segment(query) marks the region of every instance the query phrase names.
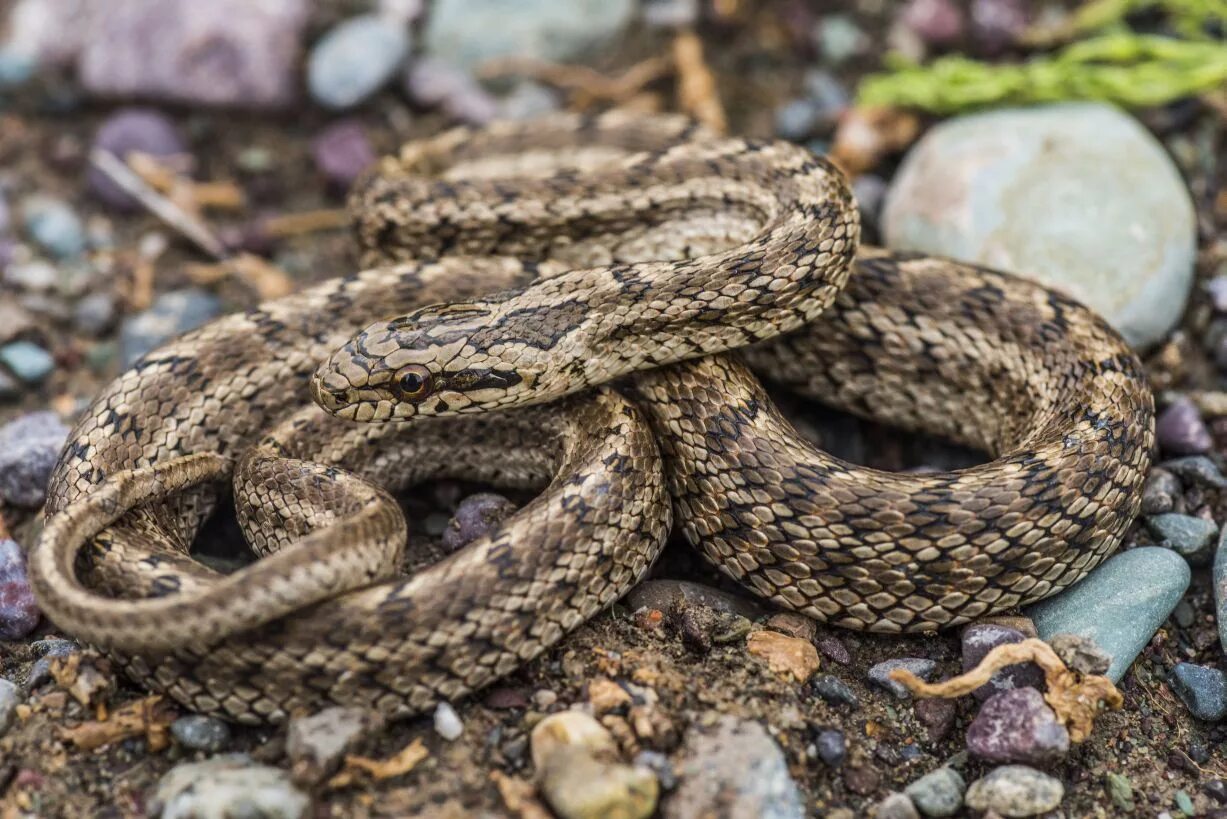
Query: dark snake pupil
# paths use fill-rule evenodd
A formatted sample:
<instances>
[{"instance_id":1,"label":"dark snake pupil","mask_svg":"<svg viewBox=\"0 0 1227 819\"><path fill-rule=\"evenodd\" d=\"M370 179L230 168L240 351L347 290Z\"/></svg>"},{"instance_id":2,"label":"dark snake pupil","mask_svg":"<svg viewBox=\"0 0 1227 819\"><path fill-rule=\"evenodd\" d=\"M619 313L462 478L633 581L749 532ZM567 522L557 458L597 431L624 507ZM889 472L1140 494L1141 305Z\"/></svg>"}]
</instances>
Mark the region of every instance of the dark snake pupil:
<instances>
[{"instance_id":1,"label":"dark snake pupil","mask_svg":"<svg viewBox=\"0 0 1227 819\"><path fill-rule=\"evenodd\" d=\"M401 380L401 384L402 388L405 392L412 393L419 391L423 384L423 379L418 373L410 373L403 376Z\"/></svg>"}]
</instances>

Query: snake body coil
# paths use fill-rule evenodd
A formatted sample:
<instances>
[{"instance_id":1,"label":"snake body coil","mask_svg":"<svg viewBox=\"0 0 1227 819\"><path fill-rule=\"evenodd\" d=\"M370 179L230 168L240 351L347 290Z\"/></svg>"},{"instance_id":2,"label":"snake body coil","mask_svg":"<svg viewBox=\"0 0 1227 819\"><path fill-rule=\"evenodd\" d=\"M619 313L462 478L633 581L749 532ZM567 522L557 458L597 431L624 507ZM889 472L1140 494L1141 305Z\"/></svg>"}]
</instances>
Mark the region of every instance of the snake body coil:
<instances>
[{"instance_id":1,"label":"snake body coil","mask_svg":"<svg viewBox=\"0 0 1227 819\"><path fill-rule=\"evenodd\" d=\"M1074 582L1116 547L1136 510L1152 443L1152 400L1138 362L1115 333L1088 310L1032 283L965 265L863 249L856 264L857 214L841 176L825 162L792 145L711 138L680 119L605 115L453 132L406 148L399 160L386 160L354 195L354 212L368 270L215 322L150 354L110 386L77 426L52 478L46 530L30 554L31 577L42 608L62 629L115 655L131 675L195 708L254 723L339 702L404 716L487 683L544 650L632 586L654 561L672 522L721 569L777 603L844 626L883 631L926 631L1043 597ZM814 449L782 418L749 368L794 389L864 415L982 447L996 460L951 474L889 474L847 464ZM444 475L545 490L490 534L411 578L399 574L406 522L386 491ZM232 478L240 524L263 560L223 577L187 557L191 541ZM307 387L326 411L359 422L414 417L405 424L355 424L337 420L304 400Z\"/></svg>"}]
</instances>

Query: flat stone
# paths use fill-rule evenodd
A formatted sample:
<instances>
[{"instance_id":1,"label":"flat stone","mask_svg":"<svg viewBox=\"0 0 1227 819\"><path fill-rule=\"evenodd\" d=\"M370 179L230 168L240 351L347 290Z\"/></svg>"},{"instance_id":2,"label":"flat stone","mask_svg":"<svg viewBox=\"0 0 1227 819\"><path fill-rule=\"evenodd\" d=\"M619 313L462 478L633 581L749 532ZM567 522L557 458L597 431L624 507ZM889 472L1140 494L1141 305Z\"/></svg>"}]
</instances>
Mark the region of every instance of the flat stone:
<instances>
[{"instance_id":1,"label":"flat stone","mask_svg":"<svg viewBox=\"0 0 1227 819\"><path fill-rule=\"evenodd\" d=\"M1195 718L1213 723L1227 716L1227 674L1215 668L1182 662L1175 665L1168 679L1169 685L1184 703Z\"/></svg>"},{"instance_id":2,"label":"flat stone","mask_svg":"<svg viewBox=\"0 0 1227 819\"><path fill-rule=\"evenodd\" d=\"M815 738L815 745L819 758L831 768L838 768L842 766L847 754L847 746L844 733L837 729L822 729Z\"/></svg>"},{"instance_id":3,"label":"flat stone","mask_svg":"<svg viewBox=\"0 0 1227 819\"><path fill-rule=\"evenodd\" d=\"M958 708L953 701L942 698L926 698L917 700L914 705L914 710L917 718L926 728L930 742L939 742L948 736L953 727Z\"/></svg>"},{"instance_id":4,"label":"flat stone","mask_svg":"<svg viewBox=\"0 0 1227 819\"><path fill-rule=\"evenodd\" d=\"M711 728L692 726L684 737L685 756L679 767L680 785L662 807L663 819L697 819L713 816L757 817L761 819L800 819L806 815L805 802L788 769L788 762L779 746L759 723L722 715Z\"/></svg>"},{"instance_id":5,"label":"flat stone","mask_svg":"<svg viewBox=\"0 0 1227 819\"><path fill-rule=\"evenodd\" d=\"M1227 488L1227 479L1217 464L1209 457L1202 455L1192 455L1167 460L1158 464L1152 472L1163 470L1187 482L1209 488L1220 489Z\"/></svg>"},{"instance_id":6,"label":"flat stone","mask_svg":"<svg viewBox=\"0 0 1227 819\"><path fill-rule=\"evenodd\" d=\"M94 16L79 62L80 81L87 92L99 96L169 100L193 104L252 108L287 107L299 96L297 71L301 52L301 35L308 18L309 4L304 0L211 0L202 3L197 0L107 0L106 13Z\"/></svg>"},{"instance_id":7,"label":"flat stone","mask_svg":"<svg viewBox=\"0 0 1227 819\"><path fill-rule=\"evenodd\" d=\"M1026 612L1035 622L1040 638L1046 640L1058 634L1069 633L1089 638L1112 658L1112 663L1105 676L1118 683L1133 661L1171 613L1188 588L1191 576L1188 563L1173 551L1160 547L1142 547L1118 554L1107 560L1072 588L1029 607Z\"/></svg>"},{"instance_id":8,"label":"flat stone","mask_svg":"<svg viewBox=\"0 0 1227 819\"><path fill-rule=\"evenodd\" d=\"M1185 181L1161 145L1135 120L1112 106L1095 103L1069 103L1000 110L954 118L935 126L910 150L893 182L883 214L883 231L888 247L952 257L1026 275L1071 295L1103 315L1133 345L1142 349L1159 341L1179 320L1191 287L1196 235L1194 210Z\"/></svg>"},{"instance_id":9,"label":"flat stone","mask_svg":"<svg viewBox=\"0 0 1227 819\"><path fill-rule=\"evenodd\" d=\"M1154 536L1184 558L1193 566L1206 565L1212 559L1220 528L1215 523L1196 516L1172 513L1148 516L1145 521L1147 527Z\"/></svg>"},{"instance_id":10,"label":"flat stone","mask_svg":"<svg viewBox=\"0 0 1227 819\"><path fill-rule=\"evenodd\" d=\"M260 817L264 819L298 819L307 815L311 805L310 797L295 787L286 772L273 767L257 764L244 754L225 754L201 762L182 764L172 769L162 777L151 796L148 807L150 815L157 815L165 819L193 819L197 817Z\"/></svg>"},{"instance_id":11,"label":"flat stone","mask_svg":"<svg viewBox=\"0 0 1227 819\"><path fill-rule=\"evenodd\" d=\"M377 14L367 14L350 18L337 25L320 38L312 50L307 63L307 80L311 96L320 105L334 110L348 108L360 103L388 83L409 54L410 46L408 30L403 21L387 18Z\"/></svg>"},{"instance_id":12,"label":"flat stone","mask_svg":"<svg viewBox=\"0 0 1227 819\"><path fill-rule=\"evenodd\" d=\"M925 775L908 785L904 790L920 813L927 817L947 817L956 815L962 807L966 784L962 776L952 768L943 766Z\"/></svg>"},{"instance_id":13,"label":"flat stone","mask_svg":"<svg viewBox=\"0 0 1227 819\"><path fill-rule=\"evenodd\" d=\"M51 354L40 346L30 341L21 340L12 342L0 348L0 363L22 382L36 385L41 383L54 371L55 363Z\"/></svg>"},{"instance_id":14,"label":"flat stone","mask_svg":"<svg viewBox=\"0 0 1227 819\"><path fill-rule=\"evenodd\" d=\"M936 670L936 662L923 658L896 658L879 663L870 668L868 675L870 681L894 694L898 699L906 699L911 697L910 691L902 684L890 678L890 673L897 669L904 669L911 672L924 681L930 681Z\"/></svg>"},{"instance_id":15,"label":"flat stone","mask_svg":"<svg viewBox=\"0 0 1227 819\"><path fill-rule=\"evenodd\" d=\"M968 750L977 757L994 762L1017 762L1038 763L1051 761L1065 755L1069 751L1070 741L1069 734L1046 703L1042 694L1032 688L1020 688L997 693L985 702L967 730L966 739Z\"/></svg>"},{"instance_id":16,"label":"flat stone","mask_svg":"<svg viewBox=\"0 0 1227 819\"><path fill-rule=\"evenodd\" d=\"M637 4L631 0L572 0L563 4L549 0L437 0L432 6L423 37L426 54L443 58L462 68L471 69L493 58L515 56L533 57L552 62L566 62L584 58L616 37L633 20Z\"/></svg>"},{"instance_id":17,"label":"flat stone","mask_svg":"<svg viewBox=\"0 0 1227 819\"><path fill-rule=\"evenodd\" d=\"M48 479L70 432L53 411L38 411L23 415L0 427L0 500L19 507L34 508L44 503Z\"/></svg>"},{"instance_id":18,"label":"flat stone","mask_svg":"<svg viewBox=\"0 0 1227 819\"><path fill-rule=\"evenodd\" d=\"M1064 788L1060 781L1035 769L1021 765L1006 765L995 769L984 777L972 783L965 796L967 806L978 811L993 811L1007 819L1036 816L1054 810L1059 806L1064 795Z\"/></svg>"}]
</instances>

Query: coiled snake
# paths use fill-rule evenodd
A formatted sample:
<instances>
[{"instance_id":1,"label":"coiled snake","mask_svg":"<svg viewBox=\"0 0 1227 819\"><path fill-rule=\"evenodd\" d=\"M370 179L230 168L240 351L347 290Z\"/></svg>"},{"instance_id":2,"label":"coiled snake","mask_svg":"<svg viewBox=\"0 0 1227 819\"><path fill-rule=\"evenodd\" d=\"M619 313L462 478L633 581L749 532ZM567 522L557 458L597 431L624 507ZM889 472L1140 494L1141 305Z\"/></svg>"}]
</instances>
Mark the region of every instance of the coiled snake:
<instances>
[{"instance_id":1,"label":"coiled snake","mask_svg":"<svg viewBox=\"0 0 1227 819\"><path fill-rule=\"evenodd\" d=\"M355 191L352 204L366 270L214 322L151 353L110 385L78 424L52 476L45 532L30 553L30 573L40 605L57 626L111 654L137 679L195 709L246 722L274 721L327 704L363 705L399 717L480 687L536 655L629 589L651 566L675 518L685 537L725 572L779 605L852 629L924 632L1044 597L1076 581L1114 549L1135 514L1152 444L1152 399L1139 363L1115 333L1087 309L1038 285L967 265L858 247L858 216L844 179L829 163L794 145L711 137L682 119L609 114L449 132L383 161ZM996 460L952 473L892 474L841 462L801 438L777 410L751 370L830 405L980 447ZM411 578L400 573L407 524L388 491L444 475L544 491L494 531ZM231 477L240 524L263 559L223 577L188 557L192 537L224 496Z\"/></svg>"}]
</instances>

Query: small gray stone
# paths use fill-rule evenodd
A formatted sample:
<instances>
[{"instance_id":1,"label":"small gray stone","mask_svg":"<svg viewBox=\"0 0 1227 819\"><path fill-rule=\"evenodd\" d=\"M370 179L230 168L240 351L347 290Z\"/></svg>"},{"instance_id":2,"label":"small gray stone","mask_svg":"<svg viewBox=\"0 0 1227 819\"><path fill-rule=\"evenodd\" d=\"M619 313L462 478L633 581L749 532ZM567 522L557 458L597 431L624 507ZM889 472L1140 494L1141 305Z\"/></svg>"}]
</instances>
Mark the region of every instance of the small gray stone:
<instances>
[{"instance_id":1,"label":"small gray stone","mask_svg":"<svg viewBox=\"0 0 1227 819\"><path fill-rule=\"evenodd\" d=\"M425 52L446 59L459 67L470 69L496 57L525 56L556 62L566 62L585 57L617 36L633 19L637 5L631 0L572 0L563 4L547 0L437 0L432 7L423 36Z\"/></svg>"},{"instance_id":2,"label":"small gray stone","mask_svg":"<svg viewBox=\"0 0 1227 819\"><path fill-rule=\"evenodd\" d=\"M1184 703L1194 717L1200 720L1215 722L1227 717L1227 675L1219 669L1181 662L1173 668L1168 680L1170 687Z\"/></svg>"},{"instance_id":3,"label":"small gray stone","mask_svg":"<svg viewBox=\"0 0 1227 819\"><path fill-rule=\"evenodd\" d=\"M902 793L892 793L876 805L871 815L876 819L920 819L920 815L910 798Z\"/></svg>"},{"instance_id":4,"label":"small gray stone","mask_svg":"<svg viewBox=\"0 0 1227 819\"><path fill-rule=\"evenodd\" d=\"M206 817L260 817L264 819L298 819L307 815L311 805L311 798L294 786L286 772L273 767L256 764L245 754L225 754L200 762L182 764L172 769L161 778L150 798L149 813L165 819L202 819Z\"/></svg>"},{"instance_id":5,"label":"small gray stone","mask_svg":"<svg viewBox=\"0 0 1227 819\"><path fill-rule=\"evenodd\" d=\"M907 786L904 792L923 815L929 817L947 817L955 815L961 809L966 785L962 776L951 767L941 767L921 777Z\"/></svg>"},{"instance_id":6,"label":"small gray stone","mask_svg":"<svg viewBox=\"0 0 1227 819\"><path fill-rule=\"evenodd\" d=\"M74 310L73 320L76 327L85 334L92 337L100 337L113 327L117 316L117 304L114 294L104 291L88 294L78 302Z\"/></svg>"},{"instance_id":7,"label":"small gray stone","mask_svg":"<svg viewBox=\"0 0 1227 819\"><path fill-rule=\"evenodd\" d=\"M66 259L80 255L86 248L86 235L83 223L71 206L62 200L42 195L28 197L22 204L25 228L33 240L57 258Z\"/></svg>"},{"instance_id":8,"label":"small gray stone","mask_svg":"<svg viewBox=\"0 0 1227 819\"><path fill-rule=\"evenodd\" d=\"M1146 347L1159 341L1180 319L1192 282L1196 231L1193 205L1185 182L1162 146L1135 120L1114 107L1097 103L1071 103L992 111L950 119L929 130L906 157L892 185L883 214L883 232L888 247L953 257L1031 276L1070 294L1100 313L1136 347Z\"/></svg>"},{"instance_id":9,"label":"small gray stone","mask_svg":"<svg viewBox=\"0 0 1227 819\"><path fill-rule=\"evenodd\" d=\"M954 701L942 698L924 698L916 701L914 705L914 711L918 720L926 727L930 742L939 742L948 736L953 727L957 711Z\"/></svg>"},{"instance_id":10,"label":"small gray stone","mask_svg":"<svg viewBox=\"0 0 1227 819\"><path fill-rule=\"evenodd\" d=\"M829 703L833 705L845 705L855 709L859 707L859 700L850 687L837 677L829 674L820 674L813 678L810 684L816 693Z\"/></svg>"},{"instance_id":11,"label":"small gray stone","mask_svg":"<svg viewBox=\"0 0 1227 819\"><path fill-rule=\"evenodd\" d=\"M226 722L214 717L193 714L175 720L171 725L171 733L179 743L188 749L213 753L221 750L230 742L231 732Z\"/></svg>"},{"instance_id":12,"label":"small gray stone","mask_svg":"<svg viewBox=\"0 0 1227 819\"><path fill-rule=\"evenodd\" d=\"M525 80L516 84L510 92L498 100L498 118L509 120L526 120L556 112L561 106L562 101L554 91L539 83Z\"/></svg>"},{"instance_id":13,"label":"small gray stone","mask_svg":"<svg viewBox=\"0 0 1227 819\"><path fill-rule=\"evenodd\" d=\"M516 505L504 496L494 493L477 493L467 496L459 505L442 536L443 546L450 551L458 550L469 543L488 534L517 510Z\"/></svg>"},{"instance_id":14,"label":"small gray stone","mask_svg":"<svg viewBox=\"0 0 1227 819\"><path fill-rule=\"evenodd\" d=\"M376 14L366 14L347 19L330 30L317 42L308 59L307 70L308 87L313 98L318 104L334 110L352 107L375 93L389 81L408 56L410 45L407 27L402 21L386 18Z\"/></svg>"},{"instance_id":15,"label":"small gray stone","mask_svg":"<svg viewBox=\"0 0 1227 819\"><path fill-rule=\"evenodd\" d=\"M1225 527L1217 546L1213 566L1213 587L1217 625L1220 638L1220 644L1227 655L1227 527Z\"/></svg>"},{"instance_id":16,"label":"small gray stone","mask_svg":"<svg viewBox=\"0 0 1227 819\"><path fill-rule=\"evenodd\" d=\"M780 105L775 112L775 134L783 139L794 141L803 141L817 132L822 117L817 104L812 100L804 98L797 98Z\"/></svg>"},{"instance_id":17,"label":"small gray stone","mask_svg":"<svg viewBox=\"0 0 1227 819\"><path fill-rule=\"evenodd\" d=\"M194 288L170 291L159 296L148 310L129 317L123 322L120 332L121 365L128 369L142 356L174 337L201 326L221 313L221 302L217 297L205 291Z\"/></svg>"},{"instance_id":18,"label":"small gray stone","mask_svg":"<svg viewBox=\"0 0 1227 819\"><path fill-rule=\"evenodd\" d=\"M60 279L55 266L43 259L33 259L25 263L8 265L4 270L3 280L5 284L28 292L44 292L52 290Z\"/></svg>"},{"instance_id":19,"label":"small gray stone","mask_svg":"<svg viewBox=\"0 0 1227 819\"><path fill-rule=\"evenodd\" d=\"M965 801L968 807L978 811L994 811L1007 819L1036 816L1057 808L1064 796L1064 788L1060 781L1032 768L1021 765L1007 765L995 769L984 777L972 783L966 794Z\"/></svg>"},{"instance_id":20,"label":"small gray stone","mask_svg":"<svg viewBox=\"0 0 1227 819\"><path fill-rule=\"evenodd\" d=\"M847 754L847 747L844 733L837 729L824 729L819 732L815 739L815 748L820 759L831 768L838 768L842 766Z\"/></svg>"},{"instance_id":21,"label":"small gray stone","mask_svg":"<svg viewBox=\"0 0 1227 819\"><path fill-rule=\"evenodd\" d=\"M13 723L17 706L21 703L22 697L20 688L6 678L0 678L0 739L4 736Z\"/></svg>"},{"instance_id":22,"label":"small gray stone","mask_svg":"<svg viewBox=\"0 0 1227 819\"><path fill-rule=\"evenodd\" d=\"M1148 474L1142 490L1142 499L1141 512L1145 515L1161 514L1180 510L1183 505L1182 496L1183 488L1178 478L1172 473L1160 468L1152 468Z\"/></svg>"},{"instance_id":23,"label":"small gray stone","mask_svg":"<svg viewBox=\"0 0 1227 819\"><path fill-rule=\"evenodd\" d=\"M89 93L102 96L175 100L197 105L239 106L249 108L286 107L297 99L301 33L307 21L310 4L303 0L210 0L204 3L197 0L107 0L105 14L90 15L91 24L79 64L80 83Z\"/></svg>"},{"instance_id":24,"label":"small gray stone","mask_svg":"<svg viewBox=\"0 0 1227 819\"><path fill-rule=\"evenodd\" d=\"M471 125L483 125L498 116L499 102L488 92L467 72L441 59L425 58L413 61L405 75L405 93L415 103L424 107L439 107L454 120Z\"/></svg>"},{"instance_id":25,"label":"small gray stone","mask_svg":"<svg viewBox=\"0 0 1227 819\"><path fill-rule=\"evenodd\" d=\"M49 352L33 342L21 340L0 347L0 363L22 382L34 385L41 383L54 371L55 365L54 359Z\"/></svg>"},{"instance_id":26,"label":"small gray stone","mask_svg":"<svg viewBox=\"0 0 1227 819\"><path fill-rule=\"evenodd\" d=\"M805 815L804 799L788 771L788 762L781 749L759 723L722 715L711 729L692 727L685 736L685 757L679 767L680 785L664 804L662 814L665 819L691 819L702 816L750 816L768 819L799 819Z\"/></svg>"},{"instance_id":27,"label":"small gray stone","mask_svg":"<svg viewBox=\"0 0 1227 819\"><path fill-rule=\"evenodd\" d=\"M0 428L0 499L15 506L34 508L44 503L49 476L70 432L53 411L39 411L23 415Z\"/></svg>"},{"instance_id":28,"label":"small gray stone","mask_svg":"<svg viewBox=\"0 0 1227 819\"><path fill-rule=\"evenodd\" d=\"M968 750L979 758L995 762L1017 762L1040 763L1059 758L1068 752L1070 741L1068 732L1045 702L1042 694L1032 688L1022 688L999 692L985 702L967 730L966 741Z\"/></svg>"},{"instance_id":29,"label":"small gray stone","mask_svg":"<svg viewBox=\"0 0 1227 819\"><path fill-rule=\"evenodd\" d=\"M906 699L911 697L910 691L902 684L890 678L890 673L897 669L904 669L911 672L924 681L930 681L937 668L935 661L923 658L897 658L878 663L868 670L868 678L872 682L894 694L897 698Z\"/></svg>"},{"instance_id":30,"label":"small gray stone","mask_svg":"<svg viewBox=\"0 0 1227 819\"><path fill-rule=\"evenodd\" d=\"M1157 547L1142 547L1115 555L1070 589L1033 605L1024 612L1034 620L1040 639L1047 640L1058 634L1069 633L1087 637L1112 657L1112 664L1105 676L1118 683L1133 661L1170 614L1187 589L1191 578L1188 562L1168 549Z\"/></svg>"},{"instance_id":31,"label":"small gray stone","mask_svg":"<svg viewBox=\"0 0 1227 819\"><path fill-rule=\"evenodd\" d=\"M1047 642L1053 650L1070 669L1084 675L1104 675L1111 666L1112 658L1089 638L1073 634L1056 634L1048 638Z\"/></svg>"},{"instance_id":32,"label":"small gray stone","mask_svg":"<svg viewBox=\"0 0 1227 819\"><path fill-rule=\"evenodd\" d=\"M828 14L823 17L814 28L813 38L818 49L825 62L832 66L838 66L867 50L871 41L852 16L844 14Z\"/></svg>"},{"instance_id":33,"label":"small gray stone","mask_svg":"<svg viewBox=\"0 0 1227 819\"><path fill-rule=\"evenodd\" d=\"M976 667L990 651L999 646L1020 642L1027 637L1019 630L995 624L971 624L964 629L961 637L962 649L962 669L965 673ZM982 701L1002 691L1025 687L1041 688L1045 678L1041 669L1032 663L1009 666L994 673L989 682L974 691L975 697Z\"/></svg>"},{"instance_id":34,"label":"small gray stone","mask_svg":"<svg viewBox=\"0 0 1227 819\"><path fill-rule=\"evenodd\" d=\"M295 780L306 783L315 783L332 773L339 765L344 754L350 751L364 738L382 725L382 721L375 712L353 707L330 707L311 715L291 719L287 733L286 753L290 760Z\"/></svg>"},{"instance_id":35,"label":"small gray stone","mask_svg":"<svg viewBox=\"0 0 1227 819\"><path fill-rule=\"evenodd\" d=\"M176 160L188 157L186 145L174 123L159 111L148 108L123 108L110 115L103 123L95 134L92 147L111 153L122 161L136 152L174 161L179 169L186 170L185 166ZM141 208L141 204L102 171L91 165L86 176L87 185L93 195L116 210L134 212Z\"/></svg>"},{"instance_id":36,"label":"small gray stone","mask_svg":"<svg viewBox=\"0 0 1227 819\"><path fill-rule=\"evenodd\" d=\"M457 739L463 734L464 728L463 723L452 706L446 702L440 702L436 707L433 718L435 731L444 739L448 741L453 741Z\"/></svg>"},{"instance_id":37,"label":"small gray stone","mask_svg":"<svg viewBox=\"0 0 1227 819\"><path fill-rule=\"evenodd\" d=\"M1183 557L1193 566L1206 565L1211 559L1220 528L1213 522L1194 516L1172 513L1149 516L1145 521L1147 527L1153 535Z\"/></svg>"},{"instance_id":38,"label":"small gray stone","mask_svg":"<svg viewBox=\"0 0 1227 819\"><path fill-rule=\"evenodd\" d=\"M1208 453L1213 447L1213 440L1200 412L1192 401L1187 396L1179 396L1157 416L1155 432L1160 449L1167 453L1179 455L1194 455Z\"/></svg>"},{"instance_id":39,"label":"small gray stone","mask_svg":"<svg viewBox=\"0 0 1227 819\"><path fill-rule=\"evenodd\" d=\"M1227 488L1227 480L1216 463L1208 457L1201 455L1190 455L1161 462L1156 468L1151 470L1152 474L1160 470L1164 470L1187 482L1209 488L1220 489Z\"/></svg>"}]
</instances>

